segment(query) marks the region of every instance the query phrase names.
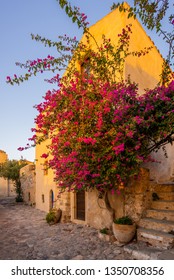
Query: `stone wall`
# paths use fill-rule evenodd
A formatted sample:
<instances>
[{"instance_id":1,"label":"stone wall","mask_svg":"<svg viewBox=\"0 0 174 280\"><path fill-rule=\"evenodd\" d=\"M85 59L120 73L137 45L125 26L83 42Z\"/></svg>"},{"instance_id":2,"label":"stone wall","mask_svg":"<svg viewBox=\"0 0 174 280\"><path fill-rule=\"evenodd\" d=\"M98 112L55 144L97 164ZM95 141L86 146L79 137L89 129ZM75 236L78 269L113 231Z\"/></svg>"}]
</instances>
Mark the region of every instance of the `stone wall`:
<instances>
[{"instance_id":1,"label":"stone wall","mask_svg":"<svg viewBox=\"0 0 174 280\"><path fill-rule=\"evenodd\" d=\"M148 169L141 168L138 178L135 180L131 180L127 186L119 191L119 193L116 192L112 195L111 192L108 192L107 197L99 198L98 193L96 190L87 193L86 210L86 223L98 229L106 227L111 228L112 224L114 218L119 218L123 216L129 216L137 223L139 222L140 218L144 216L146 211L149 207L151 203L152 199L153 186L149 179L149 173Z\"/></svg>"},{"instance_id":2,"label":"stone wall","mask_svg":"<svg viewBox=\"0 0 174 280\"><path fill-rule=\"evenodd\" d=\"M62 211L61 222L65 223L66 222L70 222L71 218L71 212L70 197L70 193L68 192L64 192L60 194L58 194L58 197L55 205L58 210L60 208Z\"/></svg>"},{"instance_id":3,"label":"stone wall","mask_svg":"<svg viewBox=\"0 0 174 280\"><path fill-rule=\"evenodd\" d=\"M104 228L104 227L111 228L114 217L115 219L124 215L124 197L123 192L120 192L119 196L116 192L112 195L111 192L107 192L102 198L97 190L93 190L88 192L86 198L86 223L89 225L99 229Z\"/></svg>"},{"instance_id":4,"label":"stone wall","mask_svg":"<svg viewBox=\"0 0 174 280\"><path fill-rule=\"evenodd\" d=\"M104 197L102 198L99 197L99 193L95 190L91 191L89 191L86 196L86 223L91 226L98 229L106 227L110 228L112 223L113 217L113 210L112 212L110 208L108 208L105 202L105 198Z\"/></svg>"},{"instance_id":5,"label":"stone wall","mask_svg":"<svg viewBox=\"0 0 174 280\"><path fill-rule=\"evenodd\" d=\"M9 180L9 183L8 180L1 177L0 178L0 196L6 197L7 196L16 196L16 194L13 181Z\"/></svg>"},{"instance_id":6,"label":"stone wall","mask_svg":"<svg viewBox=\"0 0 174 280\"><path fill-rule=\"evenodd\" d=\"M174 145L168 144L165 147L167 155L167 158L164 154L164 150L163 152L162 147L156 154L155 152L151 154L152 158L157 162L151 162L147 164L144 164L144 166L148 168L150 171L150 179L155 181L158 183L166 182L170 182L174 181Z\"/></svg>"},{"instance_id":7,"label":"stone wall","mask_svg":"<svg viewBox=\"0 0 174 280\"><path fill-rule=\"evenodd\" d=\"M0 177L0 196L9 196L8 186L8 182L7 179L2 178L4 177Z\"/></svg>"},{"instance_id":8,"label":"stone wall","mask_svg":"<svg viewBox=\"0 0 174 280\"><path fill-rule=\"evenodd\" d=\"M21 185L23 193L23 198L26 203L30 205L35 205L35 176L35 165L33 164L29 164L20 169L20 177Z\"/></svg>"},{"instance_id":9,"label":"stone wall","mask_svg":"<svg viewBox=\"0 0 174 280\"><path fill-rule=\"evenodd\" d=\"M149 170L147 169L142 168L138 177L136 180L130 180L129 184L128 185L125 189L124 191L125 195L124 214L130 216L135 222L139 222L140 218L144 216L145 215L145 211L149 208L152 200L152 190L151 188Z\"/></svg>"}]
</instances>

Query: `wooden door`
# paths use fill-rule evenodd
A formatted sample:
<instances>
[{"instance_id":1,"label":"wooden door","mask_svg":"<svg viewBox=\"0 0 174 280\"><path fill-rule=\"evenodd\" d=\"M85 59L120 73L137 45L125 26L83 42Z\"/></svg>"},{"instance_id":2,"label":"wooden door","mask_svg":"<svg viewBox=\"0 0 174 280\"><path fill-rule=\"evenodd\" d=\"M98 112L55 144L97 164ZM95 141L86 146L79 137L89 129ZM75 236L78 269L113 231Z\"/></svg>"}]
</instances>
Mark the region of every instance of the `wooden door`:
<instances>
[{"instance_id":1,"label":"wooden door","mask_svg":"<svg viewBox=\"0 0 174 280\"><path fill-rule=\"evenodd\" d=\"M85 191L80 191L76 193L76 219L81 220L85 220Z\"/></svg>"}]
</instances>

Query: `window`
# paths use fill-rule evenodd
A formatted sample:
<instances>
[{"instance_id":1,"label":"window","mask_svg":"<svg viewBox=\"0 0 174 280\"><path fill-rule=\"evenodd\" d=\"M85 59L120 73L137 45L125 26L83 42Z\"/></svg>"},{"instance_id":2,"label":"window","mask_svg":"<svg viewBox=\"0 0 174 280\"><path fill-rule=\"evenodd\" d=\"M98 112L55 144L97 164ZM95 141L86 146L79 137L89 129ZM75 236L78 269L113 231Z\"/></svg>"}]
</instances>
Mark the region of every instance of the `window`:
<instances>
[{"instance_id":1,"label":"window","mask_svg":"<svg viewBox=\"0 0 174 280\"><path fill-rule=\"evenodd\" d=\"M48 161L45 161L44 164L44 169L43 167L44 173L44 175L48 175Z\"/></svg>"},{"instance_id":2,"label":"window","mask_svg":"<svg viewBox=\"0 0 174 280\"><path fill-rule=\"evenodd\" d=\"M87 57L81 65L81 74L86 74L88 76L90 73L90 61L89 56L88 59Z\"/></svg>"}]
</instances>

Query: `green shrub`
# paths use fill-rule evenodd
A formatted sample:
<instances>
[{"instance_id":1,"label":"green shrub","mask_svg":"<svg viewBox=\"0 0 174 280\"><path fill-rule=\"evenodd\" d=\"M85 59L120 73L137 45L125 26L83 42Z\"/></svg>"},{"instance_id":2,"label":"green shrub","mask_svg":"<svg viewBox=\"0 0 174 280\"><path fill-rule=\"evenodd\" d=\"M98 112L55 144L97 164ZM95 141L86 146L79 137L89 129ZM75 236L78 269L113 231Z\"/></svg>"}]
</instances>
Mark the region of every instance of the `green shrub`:
<instances>
[{"instance_id":1,"label":"green shrub","mask_svg":"<svg viewBox=\"0 0 174 280\"><path fill-rule=\"evenodd\" d=\"M20 196L18 196L15 198L16 202L23 202L23 197L19 195Z\"/></svg>"},{"instance_id":2,"label":"green shrub","mask_svg":"<svg viewBox=\"0 0 174 280\"><path fill-rule=\"evenodd\" d=\"M51 210L49 211L51 212L47 213L46 218L47 223L50 223L55 222L56 218L55 211Z\"/></svg>"},{"instance_id":3,"label":"green shrub","mask_svg":"<svg viewBox=\"0 0 174 280\"><path fill-rule=\"evenodd\" d=\"M100 233L104 234L108 234L108 228L102 228L104 229L100 229Z\"/></svg>"},{"instance_id":4,"label":"green shrub","mask_svg":"<svg viewBox=\"0 0 174 280\"><path fill-rule=\"evenodd\" d=\"M124 216L120 218L114 220L114 223L119 224L128 225L132 225L133 223L133 222L131 218L127 216Z\"/></svg>"}]
</instances>

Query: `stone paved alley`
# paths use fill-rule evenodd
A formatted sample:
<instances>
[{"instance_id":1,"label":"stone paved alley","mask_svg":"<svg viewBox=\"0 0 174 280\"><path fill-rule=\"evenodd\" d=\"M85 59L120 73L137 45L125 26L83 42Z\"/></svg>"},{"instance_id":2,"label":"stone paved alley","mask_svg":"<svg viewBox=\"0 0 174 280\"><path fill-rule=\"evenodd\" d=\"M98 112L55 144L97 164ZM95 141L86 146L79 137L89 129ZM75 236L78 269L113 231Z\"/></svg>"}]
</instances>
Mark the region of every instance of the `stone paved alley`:
<instances>
[{"instance_id":1,"label":"stone paved alley","mask_svg":"<svg viewBox=\"0 0 174 280\"><path fill-rule=\"evenodd\" d=\"M45 219L46 213L24 204L19 204L15 203L14 198L0 198L0 260L7 260L11 259L16 260L45 260L49 259L56 260L69 260L73 259L78 260L98 260L102 259L113 260L122 260L137 259L134 254L132 248L124 246L125 247L119 247L116 243L112 243L100 240L98 236L98 232L96 229L89 227L70 223L66 224L61 224L61 223L50 226L47 224ZM161 256L163 255L165 259L174 259L174 251L173 249L169 252L154 251L150 259L163 259Z\"/></svg>"}]
</instances>

